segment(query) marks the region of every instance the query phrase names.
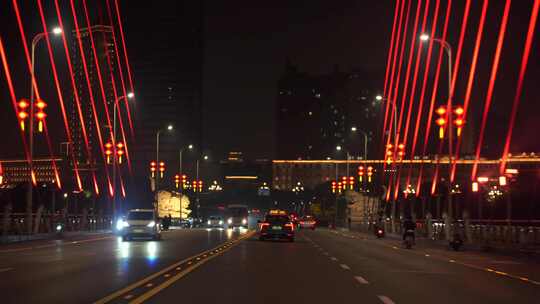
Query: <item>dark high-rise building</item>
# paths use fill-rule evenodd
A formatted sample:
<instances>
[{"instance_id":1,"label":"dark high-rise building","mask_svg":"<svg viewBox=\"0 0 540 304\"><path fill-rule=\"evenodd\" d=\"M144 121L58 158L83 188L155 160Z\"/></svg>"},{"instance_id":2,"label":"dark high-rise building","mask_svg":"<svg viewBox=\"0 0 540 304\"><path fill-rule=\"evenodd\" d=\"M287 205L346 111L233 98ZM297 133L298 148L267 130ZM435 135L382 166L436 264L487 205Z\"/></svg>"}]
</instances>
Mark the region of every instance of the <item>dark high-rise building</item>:
<instances>
[{"instance_id":1,"label":"dark high-rise building","mask_svg":"<svg viewBox=\"0 0 540 304\"><path fill-rule=\"evenodd\" d=\"M370 85L363 74L355 71L349 72L342 72L336 67L332 73L315 76L301 72L289 63L278 84L277 119L277 159L312 159L343 158L345 155L337 155L336 147L341 145L343 153L349 152L353 158L364 157L364 132L368 140L368 152L375 151L377 147L373 142L377 133L380 105L374 101L374 95L370 90Z\"/></svg>"},{"instance_id":2,"label":"dark high-rise building","mask_svg":"<svg viewBox=\"0 0 540 304\"><path fill-rule=\"evenodd\" d=\"M106 117L104 104L106 104L112 120L113 107L115 100L111 76L110 62L113 73L116 69L115 50L112 37L112 26L96 25L91 27L92 36L99 65L96 65L88 27L79 30L84 56L84 62L81 56L78 39L76 31L73 31L73 35L71 51L73 67L81 111L93 159L88 158L77 102L73 93L69 109L69 124L72 132L75 158L81 165L93 165L103 162L99 145L99 139L97 135L98 127L103 135L103 141L107 142L111 140L109 133L109 124ZM93 95L96 114L94 111L86 77L84 64L85 62L91 91ZM100 69L106 99L104 103L97 70ZM98 117L99 125L96 125L94 114Z\"/></svg>"},{"instance_id":3,"label":"dark high-rise building","mask_svg":"<svg viewBox=\"0 0 540 304\"><path fill-rule=\"evenodd\" d=\"M174 124L173 132L163 132L160 136L160 159L166 163L165 178L159 183L169 186L173 185L172 178L179 169L179 149L190 144L195 146L194 151L185 151L183 171L191 178L196 173L193 165L195 156L201 153L201 127L202 119L201 106L203 51L203 1L182 1L160 1L147 3L143 6L131 7L125 21L126 33L132 33L145 39L131 39L127 35L135 84L137 124L134 163L134 174L139 186L137 200L144 204L150 203L152 198L148 181L149 163L156 158L156 134L158 130L163 129L169 124ZM148 16L152 16L152 23L141 21L148 20Z\"/></svg>"}]
</instances>

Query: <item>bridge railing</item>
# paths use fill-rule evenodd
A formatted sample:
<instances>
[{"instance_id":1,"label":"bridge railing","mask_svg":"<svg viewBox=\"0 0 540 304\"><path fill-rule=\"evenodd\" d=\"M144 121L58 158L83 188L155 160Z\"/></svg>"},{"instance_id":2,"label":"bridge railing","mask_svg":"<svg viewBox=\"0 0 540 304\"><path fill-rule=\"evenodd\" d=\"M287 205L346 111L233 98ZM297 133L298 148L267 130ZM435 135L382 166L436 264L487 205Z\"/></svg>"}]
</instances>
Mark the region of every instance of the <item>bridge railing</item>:
<instances>
[{"instance_id":1,"label":"bridge railing","mask_svg":"<svg viewBox=\"0 0 540 304\"><path fill-rule=\"evenodd\" d=\"M32 214L33 234L50 233L54 232L57 224L62 222L64 225L64 231L70 232L75 231L92 231L109 230L112 226L112 217L108 215L76 214L66 214L68 215L46 213L39 215L35 213ZM0 212L0 235L4 236L11 235L28 235L26 225L27 217L27 213L13 213L6 215ZM36 220L38 220L38 227L36 227Z\"/></svg>"},{"instance_id":2,"label":"bridge railing","mask_svg":"<svg viewBox=\"0 0 540 304\"><path fill-rule=\"evenodd\" d=\"M510 222L503 220L474 220L458 221L459 227L459 231L468 243L484 246L512 246L516 247L540 246L540 220L514 220ZM431 221L419 220L416 221L417 227L416 232L418 236L435 241L442 241L446 239L444 221L436 219ZM352 228L370 233L372 232L376 223L368 220L363 220L352 223ZM385 220L385 229L387 233L402 234L402 223L397 219L393 226L390 219Z\"/></svg>"}]
</instances>

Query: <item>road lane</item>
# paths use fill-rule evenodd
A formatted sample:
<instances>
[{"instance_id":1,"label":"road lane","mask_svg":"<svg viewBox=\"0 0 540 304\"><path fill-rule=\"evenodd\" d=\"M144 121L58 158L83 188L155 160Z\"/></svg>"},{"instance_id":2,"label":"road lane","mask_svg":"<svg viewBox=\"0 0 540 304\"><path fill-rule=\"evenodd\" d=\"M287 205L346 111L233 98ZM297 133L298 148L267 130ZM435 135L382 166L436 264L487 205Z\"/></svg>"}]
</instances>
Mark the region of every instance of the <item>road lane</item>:
<instances>
[{"instance_id":1,"label":"road lane","mask_svg":"<svg viewBox=\"0 0 540 304\"><path fill-rule=\"evenodd\" d=\"M503 276L459 264L457 260L437 259L434 254L426 255L413 249L408 250L395 246L382 246L378 240L372 239L354 238L322 230L313 232L308 231L302 232L308 239L339 259L340 263L346 263L351 269L351 273L359 275L367 281L375 293L387 296L397 303L411 303L422 300L431 303L532 303L537 302L540 291L540 286Z\"/></svg>"},{"instance_id":2,"label":"road lane","mask_svg":"<svg viewBox=\"0 0 540 304\"><path fill-rule=\"evenodd\" d=\"M351 272L340 267L338 263L332 261L301 235L298 235L294 243L285 242L259 241L256 236L241 242L229 251L217 257L191 273L148 300L146 303L176 303L180 301L186 303L344 303L381 303L379 296L369 289L369 285L359 284Z\"/></svg>"},{"instance_id":3,"label":"road lane","mask_svg":"<svg viewBox=\"0 0 540 304\"><path fill-rule=\"evenodd\" d=\"M0 269L11 269L2 273L0 280L2 303L90 303L166 267L175 262L211 248L232 238L238 236L238 232L219 230L193 229L195 230L176 230L165 233L162 242L142 241L123 242L117 238L107 238L94 242L81 242L68 246L60 246L37 248L20 252L0 252Z\"/></svg>"},{"instance_id":4,"label":"road lane","mask_svg":"<svg viewBox=\"0 0 540 304\"><path fill-rule=\"evenodd\" d=\"M421 301L429 303L534 303L540 291L539 286L513 278L460 264L461 257L476 257L480 263L490 260L508 267L517 265L522 266L524 261L488 255L476 255L465 252L448 252L450 259L436 251L426 252L422 249L404 250L390 242L366 238L357 235L326 230L299 231L295 242L261 242L254 236L242 241L234 242L229 241L241 235L237 232L199 229L174 231L165 234L163 242L142 241L122 242L116 238L67 246L47 247L30 251L0 254L0 284L3 303L89 303L100 299L136 282L142 282L137 289L122 294L113 303L143 303L172 303L236 303L240 302L269 303L297 302L302 303L415 303ZM208 254L208 260L190 270L189 263L197 264L200 256L203 261ZM141 281L151 275L155 278ZM214 247L223 247L218 252ZM532 270L538 265L530 265Z\"/></svg>"}]
</instances>

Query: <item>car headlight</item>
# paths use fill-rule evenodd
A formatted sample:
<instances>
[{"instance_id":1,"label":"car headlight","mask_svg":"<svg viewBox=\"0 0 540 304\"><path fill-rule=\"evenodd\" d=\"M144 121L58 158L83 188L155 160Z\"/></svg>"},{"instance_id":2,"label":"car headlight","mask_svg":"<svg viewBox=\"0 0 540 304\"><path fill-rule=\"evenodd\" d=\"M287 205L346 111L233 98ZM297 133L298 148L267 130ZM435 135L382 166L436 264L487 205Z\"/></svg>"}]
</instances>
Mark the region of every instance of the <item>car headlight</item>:
<instances>
[{"instance_id":1,"label":"car headlight","mask_svg":"<svg viewBox=\"0 0 540 304\"><path fill-rule=\"evenodd\" d=\"M219 222L219 225L222 225L223 223L223 221L221 219Z\"/></svg>"},{"instance_id":2,"label":"car headlight","mask_svg":"<svg viewBox=\"0 0 540 304\"><path fill-rule=\"evenodd\" d=\"M232 218L229 218L227 222L228 224L232 224Z\"/></svg>"},{"instance_id":3,"label":"car headlight","mask_svg":"<svg viewBox=\"0 0 540 304\"><path fill-rule=\"evenodd\" d=\"M247 224L247 219L244 218L242 221L242 224Z\"/></svg>"},{"instance_id":4,"label":"car headlight","mask_svg":"<svg viewBox=\"0 0 540 304\"><path fill-rule=\"evenodd\" d=\"M154 227L155 225L155 223L156 222L152 221L146 226L149 227Z\"/></svg>"},{"instance_id":5,"label":"car headlight","mask_svg":"<svg viewBox=\"0 0 540 304\"><path fill-rule=\"evenodd\" d=\"M58 231L61 231L62 229L62 225L58 224L56 227L57 232Z\"/></svg>"},{"instance_id":6,"label":"car headlight","mask_svg":"<svg viewBox=\"0 0 540 304\"><path fill-rule=\"evenodd\" d=\"M211 220L208 220L207 223L209 225L211 225Z\"/></svg>"},{"instance_id":7,"label":"car headlight","mask_svg":"<svg viewBox=\"0 0 540 304\"><path fill-rule=\"evenodd\" d=\"M120 220L117 220L116 226L117 230L121 230L125 227L129 227L129 224L125 221L122 219L118 219Z\"/></svg>"}]
</instances>

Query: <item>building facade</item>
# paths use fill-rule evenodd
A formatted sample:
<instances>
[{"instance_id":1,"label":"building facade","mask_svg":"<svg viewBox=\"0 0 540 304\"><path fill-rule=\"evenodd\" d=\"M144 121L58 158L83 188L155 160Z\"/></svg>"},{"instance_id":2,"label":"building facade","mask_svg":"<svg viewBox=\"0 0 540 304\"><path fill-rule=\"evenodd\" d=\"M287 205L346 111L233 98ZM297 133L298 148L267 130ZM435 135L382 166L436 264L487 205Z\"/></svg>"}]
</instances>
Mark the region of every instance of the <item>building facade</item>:
<instances>
[{"instance_id":1,"label":"building facade","mask_svg":"<svg viewBox=\"0 0 540 304\"><path fill-rule=\"evenodd\" d=\"M100 146L112 140L109 135L111 127L106 115L105 105L109 113L109 117L112 121L115 99L112 75L116 75L117 67L114 42L112 36L113 27L102 25L95 25L90 28L81 28L79 32L84 58L81 53L76 30L72 32L72 61L78 99L73 95L68 109L69 113L69 123L73 139L73 152L76 160L80 164L94 166L104 161L101 155ZM91 155L87 153L83 130L80 117L83 119ZM102 135L104 143L100 143L97 133L99 128ZM94 41L94 48L91 43L90 32ZM101 89L102 84L105 96L105 101ZM94 49L96 53L97 65L94 56ZM101 80L98 76L98 68L101 75ZM124 125L128 126L127 118ZM95 120L94 114L97 118L97 125ZM88 72L88 80L86 74Z\"/></svg>"}]
</instances>

